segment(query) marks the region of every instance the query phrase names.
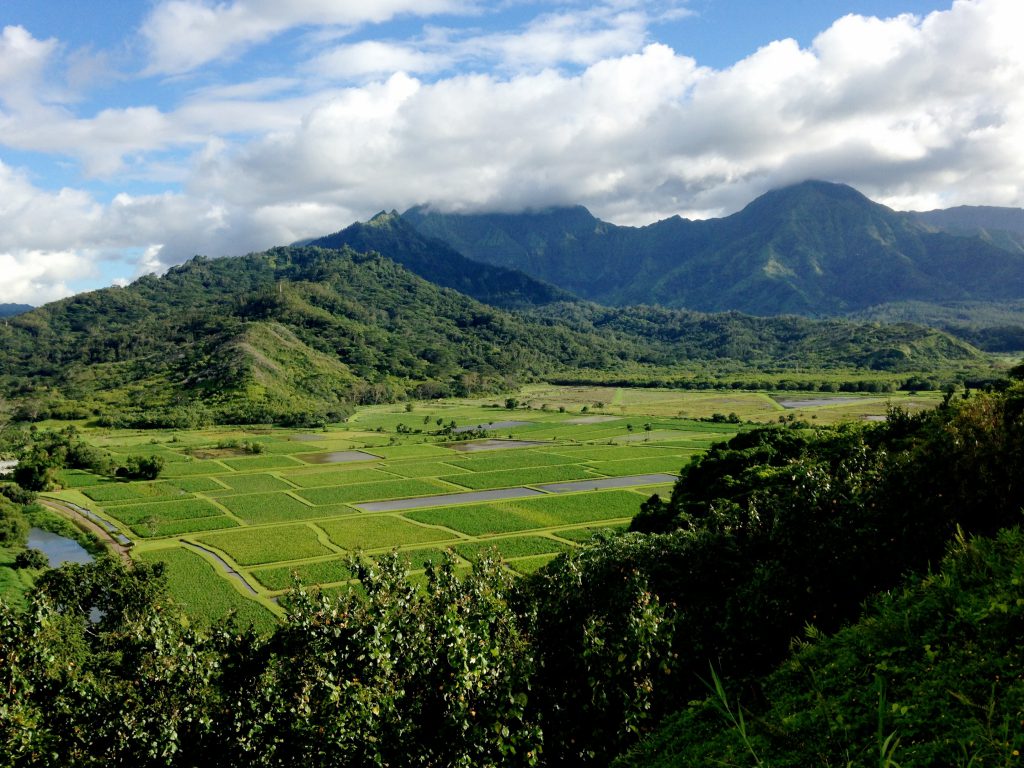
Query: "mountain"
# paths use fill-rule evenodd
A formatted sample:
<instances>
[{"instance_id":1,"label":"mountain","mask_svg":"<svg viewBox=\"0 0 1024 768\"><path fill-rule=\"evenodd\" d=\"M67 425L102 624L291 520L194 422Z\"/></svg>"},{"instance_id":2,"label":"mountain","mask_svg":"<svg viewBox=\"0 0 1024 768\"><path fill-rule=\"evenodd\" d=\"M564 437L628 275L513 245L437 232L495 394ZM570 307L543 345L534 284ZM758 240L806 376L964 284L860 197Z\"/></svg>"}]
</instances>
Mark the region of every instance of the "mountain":
<instances>
[{"instance_id":1,"label":"mountain","mask_svg":"<svg viewBox=\"0 0 1024 768\"><path fill-rule=\"evenodd\" d=\"M70 297L13 318L0 327L0 370L8 391L28 391L52 401L57 394L105 414L127 414L132 424L145 417L165 423L200 418L227 421L307 420L311 413L339 417L354 403L391 400L410 394L466 394L506 387L506 377L530 377L556 366L599 365L616 347L610 336L589 336L512 315L426 281L381 255L309 247L281 248L237 258L195 258L160 277L147 276L124 288L115 287Z\"/></svg>"},{"instance_id":2,"label":"mountain","mask_svg":"<svg viewBox=\"0 0 1024 768\"><path fill-rule=\"evenodd\" d=\"M354 224L336 233L306 242L310 247L341 248L347 246L358 252L376 252L388 257L428 281L460 292L488 304L501 307L518 307L574 300L573 296L565 291L531 277L518 269L511 269L468 259L442 240L422 235L407 221L394 212L381 212L367 222Z\"/></svg>"},{"instance_id":3,"label":"mountain","mask_svg":"<svg viewBox=\"0 0 1024 768\"><path fill-rule=\"evenodd\" d=\"M675 217L643 227L621 227L598 220L582 207L558 208L519 214L444 214L421 206L402 215L423 234L442 239L469 258L523 271L594 301L615 305L650 303L708 311L736 310L756 315L799 314L810 316L838 315L879 304L909 300L933 302L1010 300L1024 297L1024 253L1015 253L976 236L955 236L871 201L849 186L811 181L766 193L734 215L697 222Z\"/></svg>"},{"instance_id":4,"label":"mountain","mask_svg":"<svg viewBox=\"0 0 1024 768\"><path fill-rule=\"evenodd\" d=\"M129 286L84 293L50 304L0 323L0 393L16 399L26 418L95 416L109 425L190 427L209 422L311 424L344 417L354 404L390 401L405 397L459 396L506 390L520 382L543 378L602 375L635 381L685 380L711 362L717 372L781 373L814 365L837 370L864 369L891 373L977 369L985 363L977 350L944 334L918 326L865 324L797 318L757 318L734 313L719 315L651 307L606 308L583 302L552 303L523 312L501 310L426 281L383 255L312 247L279 248L238 258L196 257L159 277L145 276Z\"/></svg>"},{"instance_id":5,"label":"mountain","mask_svg":"<svg viewBox=\"0 0 1024 768\"><path fill-rule=\"evenodd\" d=\"M33 309L31 305L12 303L2 303L0 306L0 318L15 316L29 311Z\"/></svg>"},{"instance_id":6,"label":"mountain","mask_svg":"<svg viewBox=\"0 0 1024 768\"><path fill-rule=\"evenodd\" d=\"M996 246L1015 253L1024 253L1024 209L1018 208L983 206L959 206L948 209L939 209L926 212L914 212L910 214L915 220L941 231L952 234L978 237Z\"/></svg>"}]
</instances>

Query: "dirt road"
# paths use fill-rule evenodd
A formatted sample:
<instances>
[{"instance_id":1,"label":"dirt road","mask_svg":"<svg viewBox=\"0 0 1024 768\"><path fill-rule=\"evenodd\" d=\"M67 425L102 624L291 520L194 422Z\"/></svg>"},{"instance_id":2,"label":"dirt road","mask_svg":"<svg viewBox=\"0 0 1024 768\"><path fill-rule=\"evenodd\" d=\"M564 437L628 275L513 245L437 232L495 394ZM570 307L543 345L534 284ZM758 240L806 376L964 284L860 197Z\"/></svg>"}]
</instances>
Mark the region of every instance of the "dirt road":
<instances>
[{"instance_id":1,"label":"dirt road","mask_svg":"<svg viewBox=\"0 0 1024 768\"><path fill-rule=\"evenodd\" d=\"M71 521L77 526L93 534L109 549L117 554L125 563L130 565L133 561L129 553L129 548L120 543L106 530L73 508L55 500L39 497L38 501L43 505Z\"/></svg>"}]
</instances>

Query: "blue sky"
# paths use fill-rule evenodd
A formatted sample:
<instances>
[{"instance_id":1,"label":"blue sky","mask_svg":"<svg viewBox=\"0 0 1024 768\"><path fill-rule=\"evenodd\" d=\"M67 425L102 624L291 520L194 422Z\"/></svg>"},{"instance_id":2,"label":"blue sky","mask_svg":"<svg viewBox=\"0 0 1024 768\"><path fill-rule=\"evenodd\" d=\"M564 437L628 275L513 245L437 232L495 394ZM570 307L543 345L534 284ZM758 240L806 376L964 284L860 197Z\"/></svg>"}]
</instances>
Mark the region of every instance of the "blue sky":
<instances>
[{"instance_id":1,"label":"blue sky","mask_svg":"<svg viewBox=\"0 0 1024 768\"><path fill-rule=\"evenodd\" d=\"M874 199L903 210L963 204L1024 205L1024 45L1024 4L1019 0L866 0L862 2L730 0L615 0L580 2L441 0L221 0L152 0L146 3L6 0L0 6L0 290L0 300L36 303L160 271L195 254L234 255L332 231L380 210L429 203L445 210L507 210L580 203L617 224L642 224L674 214L701 218L729 214L770 188L811 177L851 183Z\"/></svg>"}]
</instances>

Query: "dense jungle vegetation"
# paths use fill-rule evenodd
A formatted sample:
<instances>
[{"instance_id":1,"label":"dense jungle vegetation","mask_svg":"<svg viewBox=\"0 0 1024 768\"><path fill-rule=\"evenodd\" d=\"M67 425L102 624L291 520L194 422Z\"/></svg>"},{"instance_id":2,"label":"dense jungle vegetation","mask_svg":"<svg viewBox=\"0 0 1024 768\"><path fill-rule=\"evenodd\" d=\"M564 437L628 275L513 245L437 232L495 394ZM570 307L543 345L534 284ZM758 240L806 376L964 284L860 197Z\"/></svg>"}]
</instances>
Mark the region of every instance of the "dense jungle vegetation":
<instances>
[{"instance_id":1,"label":"dense jungle vegetation","mask_svg":"<svg viewBox=\"0 0 1024 768\"><path fill-rule=\"evenodd\" d=\"M894 409L886 422L815 428L797 422L747 431L692 460L668 499L650 498L627 534L600 536L590 547L561 556L532 577L516 580L486 556L463 578L445 561L428 569L426 584L411 583L397 559L352 564L360 586L337 600L298 590L288 598L288 620L269 637L240 626L192 629L166 596L159 565L127 568L112 559L49 571L41 577L26 609L0 606L0 766L199 765L215 754L220 765L605 765L617 758L622 765L1002 765L1024 747L1020 645L1024 538L1018 529L1024 492L1024 383L1017 381L994 393L950 393L940 408L913 416Z\"/></svg>"},{"instance_id":2,"label":"dense jungle vegetation","mask_svg":"<svg viewBox=\"0 0 1024 768\"><path fill-rule=\"evenodd\" d=\"M832 386L869 377L883 387L917 386L923 376L935 376L934 386L992 377L992 364L974 348L943 333L907 324L891 326L793 318L757 318L735 313L717 315L643 307L610 309L575 301L550 303L524 311L505 311L425 281L389 258L352 251L302 247L282 248L238 258L195 258L160 277L147 276L126 287L105 289L62 300L0 322L0 392L15 404L14 416L22 421L90 418L105 426L193 428L213 423L269 423L314 426L345 418L357 404L510 391L519 383L555 376L617 376L625 380L684 379L712 364L737 379L762 379L769 368L775 381L794 371L815 371L814 382ZM509 283L512 294L527 284Z\"/></svg>"}]
</instances>

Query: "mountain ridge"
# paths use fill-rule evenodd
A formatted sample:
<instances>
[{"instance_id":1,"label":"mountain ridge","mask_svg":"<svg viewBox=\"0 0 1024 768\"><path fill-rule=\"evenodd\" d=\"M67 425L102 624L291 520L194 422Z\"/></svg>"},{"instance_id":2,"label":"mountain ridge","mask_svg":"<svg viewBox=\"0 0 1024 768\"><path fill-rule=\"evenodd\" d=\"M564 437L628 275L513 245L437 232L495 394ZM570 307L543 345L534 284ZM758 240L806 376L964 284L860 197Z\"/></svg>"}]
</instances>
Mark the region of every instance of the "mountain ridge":
<instances>
[{"instance_id":1,"label":"mountain ridge","mask_svg":"<svg viewBox=\"0 0 1024 768\"><path fill-rule=\"evenodd\" d=\"M507 308L546 304L558 301L574 301L575 297L567 291L531 277L522 271L489 264L467 258L441 239L424 236L395 211L382 211L366 222L357 222L333 234L307 241L307 246L327 248L349 247L356 251L380 253L432 283L458 291L490 305Z\"/></svg>"},{"instance_id":2,"label":"mountain ridge","mask_svg":"<svg viewBox=\"0 0 1024 768\"><path fill-rule=\"evenodd\" d=\"M692 221L674 216L642 227L623 227L600 221L580 206L522 214L444 214L419 205L401 215L423 234L439 238L469 258L523 271L590 300L617 306L648 303L706 311L739 311L757 315L800 314L811 317L840 315L887 302L911 300L938 302L973 300L1011 300L1024 296L1024 255L980 237L952 234L872 201L848 185L809 181L765 193L736 213L724 218Z\"/></svg>"},{"instance_id":3,"label":"mountain ridge","mask_svg":"<svg viewBox=\"0 0 1024 768\"><path fill-rule=\"evenodd\" d=\"M343 418L356 404L507 391L527 381L587 371L630 377L656 375L684 379L707 363L756 373L769 365L778 372L814 365L829 369L858 369L885 374L885 384L895 386L894 374L985 367L979 351L944 334L917 326L856 325L841 320L815 321L802 318L758 318L732 313L718 315L651 307L607 308L584 302L557 302L518 312L502 310L426 281L385 256L343 249L281 247L246 256L214 259L198 256L158 277L146 275L128 286L103 289L54 302L0 324L0 392L20 402L26 418L94 416L107 425L189 428L208 423L275 423L313 425Z\"/></svg>"}]
</instances>

